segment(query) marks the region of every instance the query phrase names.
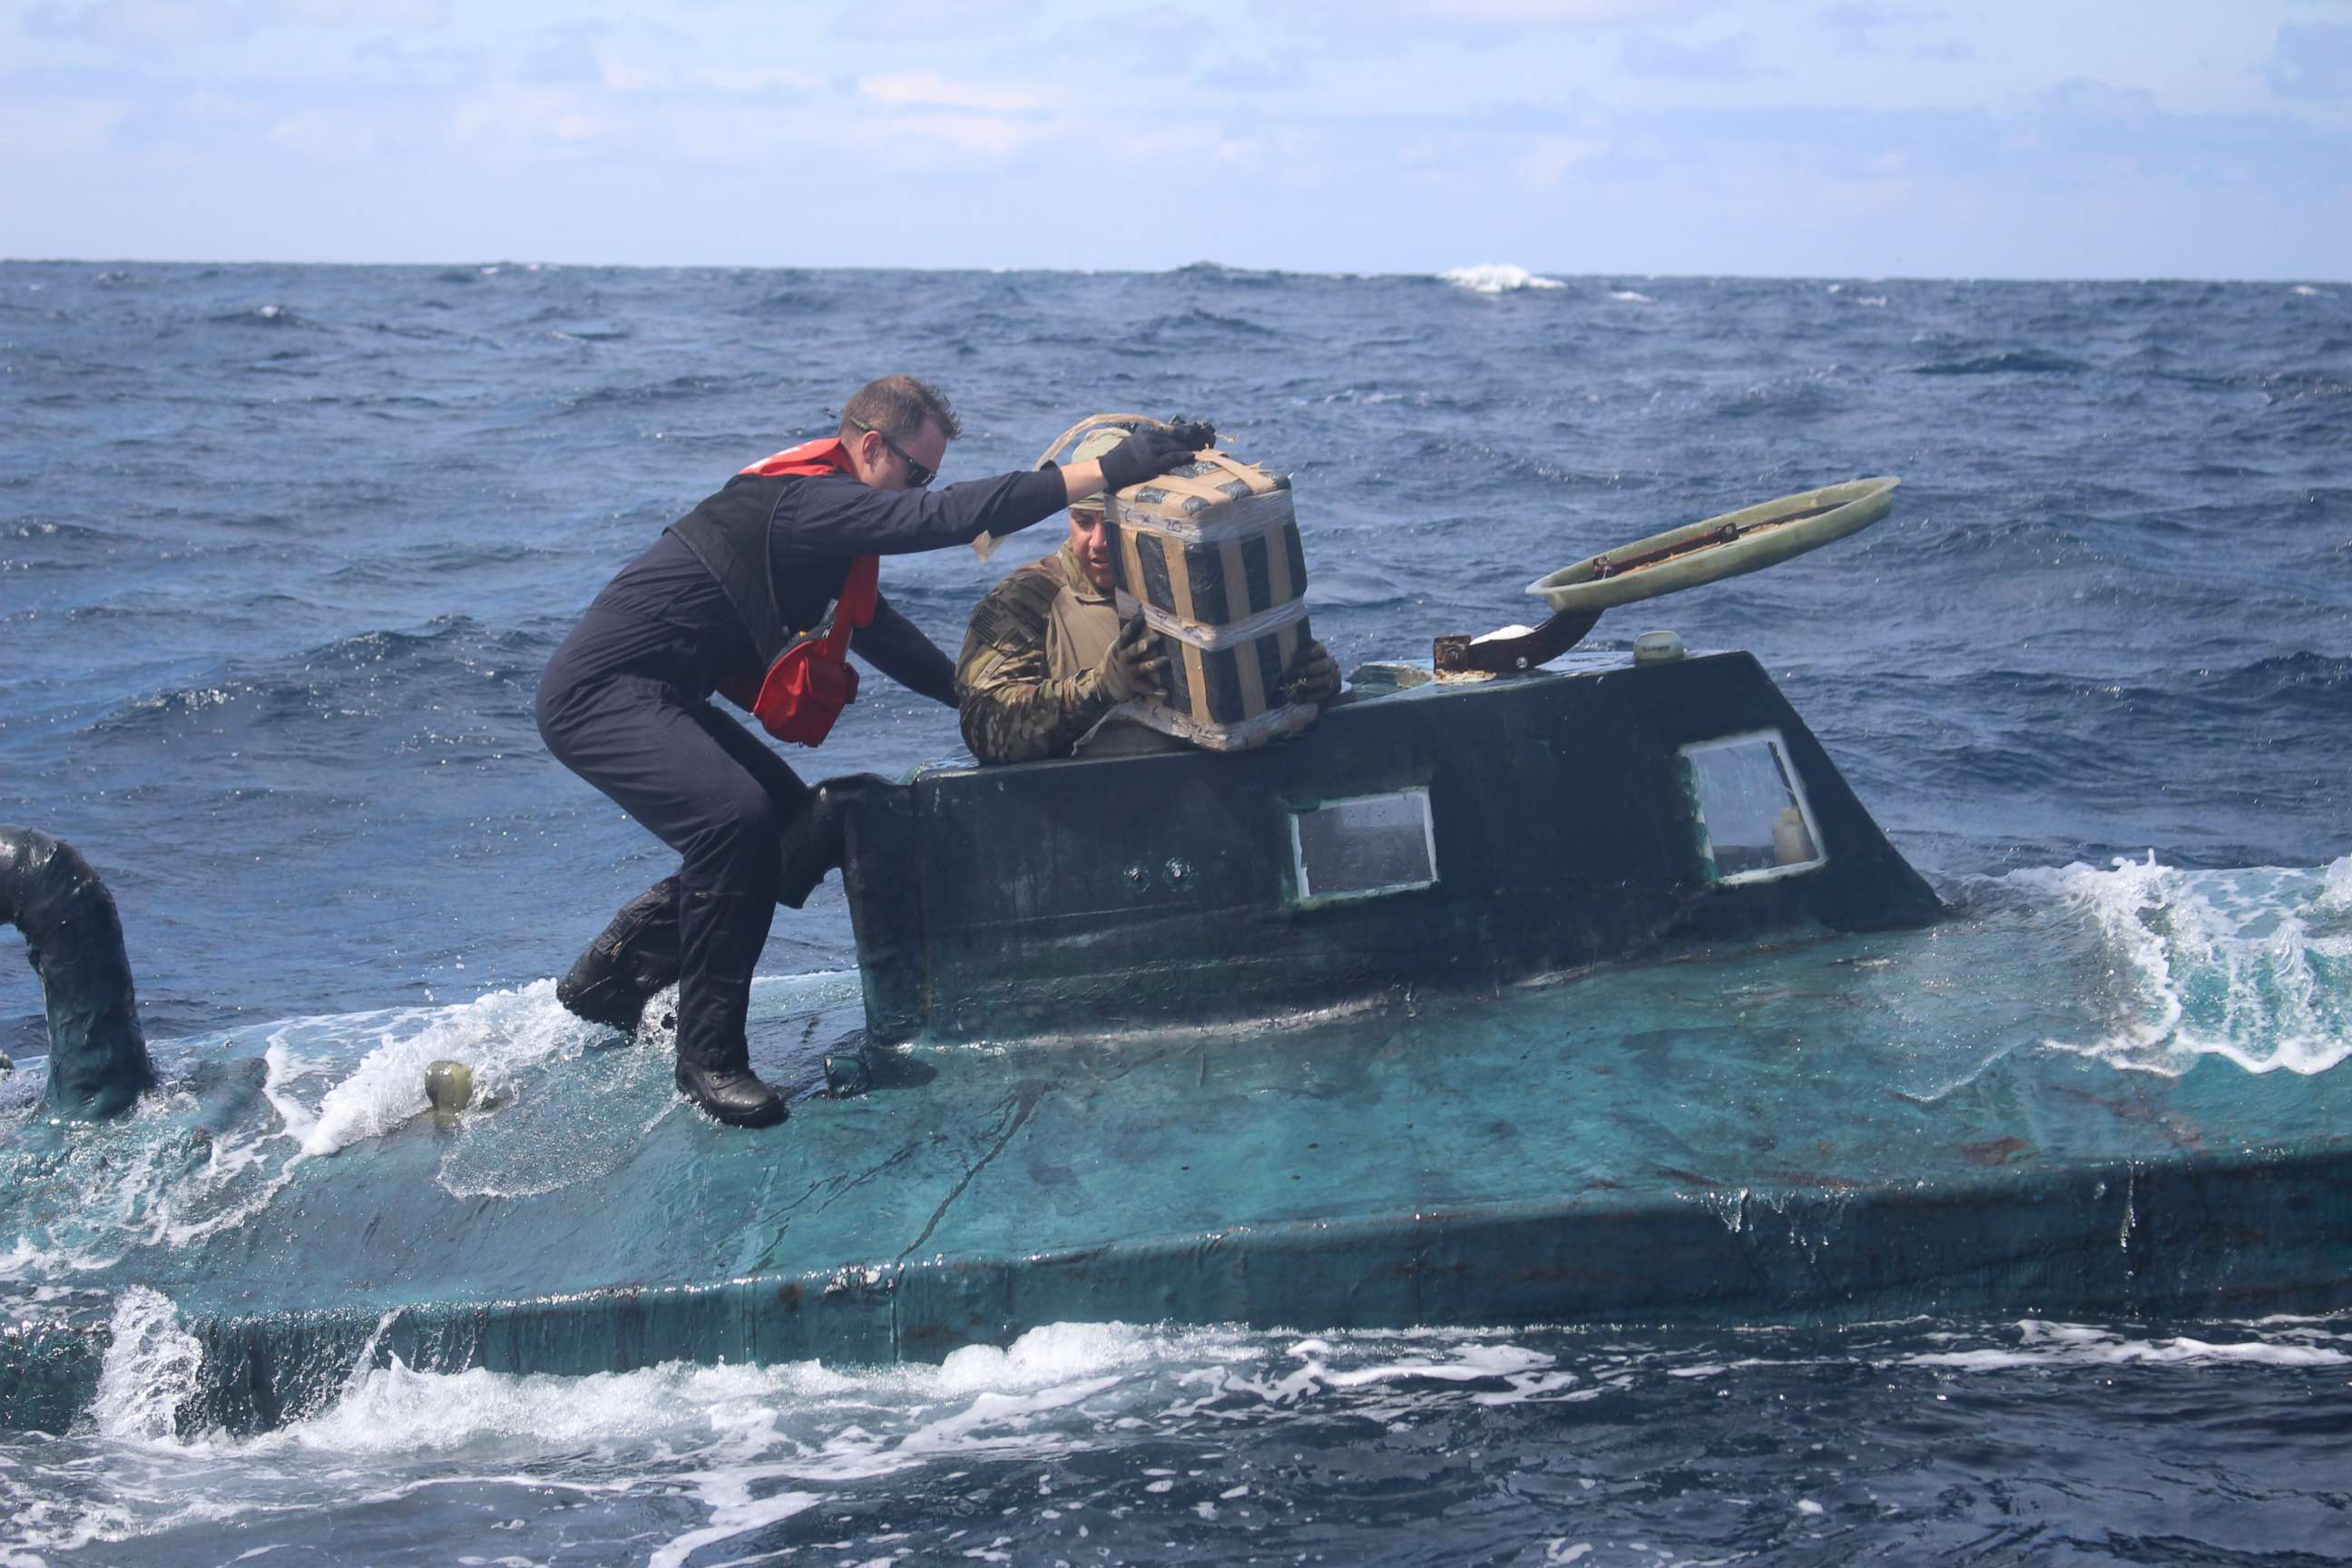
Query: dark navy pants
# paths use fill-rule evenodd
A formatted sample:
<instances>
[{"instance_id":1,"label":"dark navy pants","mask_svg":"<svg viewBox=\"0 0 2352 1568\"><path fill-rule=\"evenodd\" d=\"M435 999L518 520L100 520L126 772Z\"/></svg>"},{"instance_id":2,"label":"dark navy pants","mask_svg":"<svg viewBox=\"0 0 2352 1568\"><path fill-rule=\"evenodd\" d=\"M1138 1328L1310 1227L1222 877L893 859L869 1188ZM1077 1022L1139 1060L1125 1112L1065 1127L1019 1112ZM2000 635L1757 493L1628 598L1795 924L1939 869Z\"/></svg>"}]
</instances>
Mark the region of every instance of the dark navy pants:
<instances>
[{"instance_id":1,"label":"dark navy pants","mask_svg":"<svg viewBox=\"0 0 2352 1568\"><path fill-rule=\"evenodd\" d=\"M743 1067L748 1062L745 1025L751 980L770 929L780 878L782 828L805 808L811 790L771 748L705 700L687 697L667 682L635 675L574 676L561 651L538 689L539 730L555 756L678 853L680 971L677 1047L680 1059L707 1068Z\"/></svg>"}]
</instances>

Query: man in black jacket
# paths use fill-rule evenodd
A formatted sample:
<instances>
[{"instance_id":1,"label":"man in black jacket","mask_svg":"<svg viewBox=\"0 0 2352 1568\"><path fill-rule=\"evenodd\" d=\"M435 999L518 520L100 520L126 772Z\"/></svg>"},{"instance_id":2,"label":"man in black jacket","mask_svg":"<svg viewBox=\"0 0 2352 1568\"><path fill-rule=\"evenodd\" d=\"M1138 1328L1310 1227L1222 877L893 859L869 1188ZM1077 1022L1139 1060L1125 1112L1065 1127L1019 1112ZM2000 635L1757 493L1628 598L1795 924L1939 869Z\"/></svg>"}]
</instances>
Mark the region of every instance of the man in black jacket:
<instances>
[{"instance_id":1,"label":"man in black jacket","mask_svg":"<svg viewBox=\"0 0 2352 1568\"><path fill-rule=\"evenodd\" d=\"M866 385L844 406L837 446L814 444L741 472L674 526L606 586L554 656L537 689L537 722L552 752L683 857L678 872L627 905L558 987L566 1006L592 1020L633 1028L646 999L674 976L678 983L676 1082L703 1110L724 1123L767 1126L785 1117L782 1100L750 1069L744 1026L751 979L779 900L796 907L839 857L840 808L855 784L806 786L771 748L709 702L719 685L756 684L792 632L825 624L858 558L940 549L1028 526L1102 489L1128 487L1191 460L1185 440L1164 430L1142 431L1097 460L927 489L960 426L938 391L908 376L888 376ZM881 599L850 647L908 688L954 706L952 661Z\"/></svg>"}]
</instances>

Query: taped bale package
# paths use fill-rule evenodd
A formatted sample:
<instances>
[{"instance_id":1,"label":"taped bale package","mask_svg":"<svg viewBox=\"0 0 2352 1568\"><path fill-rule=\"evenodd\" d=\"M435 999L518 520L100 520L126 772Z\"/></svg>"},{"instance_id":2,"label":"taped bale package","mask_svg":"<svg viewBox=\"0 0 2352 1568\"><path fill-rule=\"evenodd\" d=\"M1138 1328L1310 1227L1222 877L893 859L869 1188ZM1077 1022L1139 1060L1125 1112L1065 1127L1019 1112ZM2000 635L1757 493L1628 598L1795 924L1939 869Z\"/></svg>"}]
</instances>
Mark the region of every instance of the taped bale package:
<instances>
[{"instance_id":1,"label":"taped bale package","mask_svg":"<svg viewBox=\"0 0 2352 1568\"><path fill-rule=\"evenodd\" d=\"M1313 705L1284 701L1284 678L1312 638L1304 601L1306 572L1288 479L1213 450L1203 450L1193 463L1108 498L1105 508L1117 534L1114 560L1118 608L1122 619L1142 613L1168 657L1167 700L1135 702L1127 711L1139 722L1214 750L1246 749L1302 728L1317 715Z\"/></svg>"}]
</instances>

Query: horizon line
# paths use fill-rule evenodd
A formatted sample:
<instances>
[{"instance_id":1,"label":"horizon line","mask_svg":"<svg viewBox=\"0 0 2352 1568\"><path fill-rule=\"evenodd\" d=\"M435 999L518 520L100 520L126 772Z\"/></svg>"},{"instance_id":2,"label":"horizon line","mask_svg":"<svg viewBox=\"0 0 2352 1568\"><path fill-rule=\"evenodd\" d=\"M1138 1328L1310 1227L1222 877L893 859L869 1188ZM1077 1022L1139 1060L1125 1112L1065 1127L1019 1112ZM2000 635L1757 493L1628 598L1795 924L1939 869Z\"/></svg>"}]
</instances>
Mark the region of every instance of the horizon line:
<instances>
[{"instance_id":1,"label":"horizon line","mask_svg":"<svg viewBox=\"0 0 2352 1568\"><path fill-rule=\"evenodd\" d=\"M819 272L1004 276L1164 277L1182 272L1205 271L1349 280L1416 279L1448 281L1454 274L1490 268L1511 269L1546 281L1592 280L1909 283L2305 284L2352 288L2352 279L2298 273L2216 277L2185 274L2155 275L1853 272L1844 273L1686 272L1633 269L1597 271L1554 270L1500 261L1465 263L1437 270L1351 269L1248 266L1203 258L1163 268L1132 267L1082 268L994 265L925 266L843 264L678 262L581 262L499 257L414 261L305 260L261 258L11 257L0 257L0 266L113 266L423 269L450 268L695 272Z\"/></svg>"}]
</instances>

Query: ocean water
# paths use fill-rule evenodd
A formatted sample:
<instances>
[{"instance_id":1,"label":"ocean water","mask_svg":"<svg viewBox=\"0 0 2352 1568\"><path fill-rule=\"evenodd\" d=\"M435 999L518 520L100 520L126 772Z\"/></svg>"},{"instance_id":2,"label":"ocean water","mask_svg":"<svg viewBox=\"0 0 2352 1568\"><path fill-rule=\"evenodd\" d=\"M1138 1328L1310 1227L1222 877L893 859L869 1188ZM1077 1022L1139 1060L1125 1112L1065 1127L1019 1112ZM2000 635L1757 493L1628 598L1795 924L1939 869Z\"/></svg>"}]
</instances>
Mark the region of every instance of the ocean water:
<instances>
[{"instance_id":1,"label":"ocean water","mask_svg":"<svg viewBox=\"0 0 2352 1568\"><path fill-rule=\"evenodd\" d=\"M1163 276L5 264L0 279L0 816L70 838L104 870L121 905L150 1035L167 1068L219 1047L270 1058L269 1131L194 1194L167 1194L125 1143L88 1168L120 1234L159 1247L267 1219L272 1171L385 1131L411 1058L451 1050L520 1077L582 1049L547 986L616 903L665 868L660 847L543 754L529 717L536 673L598 585L664 524L748 459L821 431L849 390L887 368L936 379L964 414L947 479L1020 466L1078 416L1101 407L1213 416L1239 452L1295 475L1318 631L1346 667L1532 616L1526 582L1592 552L1716 511L1864 473L1905 477L1890 520L1816 557L1605 617L1601 647L1657 626L1759 655L1893 838L1969 920L2034 920L2111 956L2110 981L2048 1045L2134 1073L2218 1055L2244 1071L2335 1072L2352 1042L2352 284L2036 283L1558 278L1490 266L1437 278L1305 277L1195 268ZM241 1437L173 1425L194 1349L163 1297L130 1291L98 1401L67 1436L0 1436L0 1563L1464 1562L2315 1562L2349 1555L2352 1320L2158 1324L1922 1321L1839 1331L1612 1329L1348 1335L1066 1323L933 1367L664 1368L578 1381L370 1366L287 1427ZM838 1006L855 957L836 880L771 939L762 1007ZM877 680L816 762L891 773L958 748L951 714ZM995 572L1054 543L1048 522L984 567L962 551L890 563L886 591L946 647ZM38 1074L39 993L0 936L0 1047ZM0 1235L0 1280L69 1289L87 1241ZM509 1171L460 1173L493 1203Z\"/></svg>"}]
</instances>

